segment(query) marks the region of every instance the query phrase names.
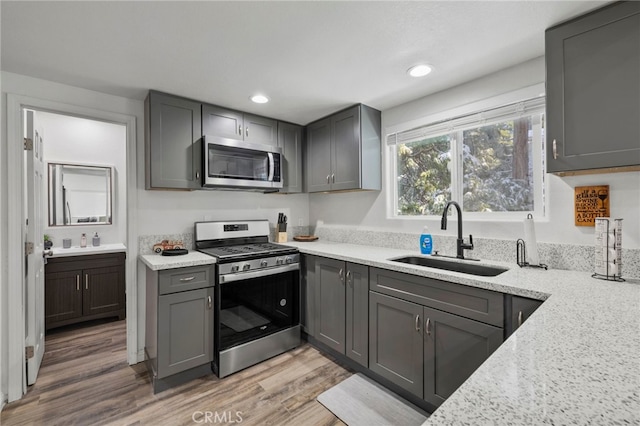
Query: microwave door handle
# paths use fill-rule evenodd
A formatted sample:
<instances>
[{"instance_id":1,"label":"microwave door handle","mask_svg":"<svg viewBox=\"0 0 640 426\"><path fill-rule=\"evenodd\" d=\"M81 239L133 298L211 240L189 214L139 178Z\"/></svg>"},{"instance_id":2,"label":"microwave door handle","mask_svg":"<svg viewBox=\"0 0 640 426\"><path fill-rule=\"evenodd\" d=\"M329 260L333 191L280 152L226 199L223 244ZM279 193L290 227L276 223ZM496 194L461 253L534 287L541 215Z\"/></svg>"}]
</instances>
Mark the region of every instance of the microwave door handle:
<instances>
[{"instance_id":1,"label":"microwave door handle","mask_svg":"<svg viewBox=\"0 0 640 426\"><path fill-rule=\"evenodd\" d=\"M268 152L270 153L267 153L269 164L269 173L267 181L269 182L273 182L274 174L275 170L275 166L273 154L273 153Z\"/></svg>"}]
</instances>

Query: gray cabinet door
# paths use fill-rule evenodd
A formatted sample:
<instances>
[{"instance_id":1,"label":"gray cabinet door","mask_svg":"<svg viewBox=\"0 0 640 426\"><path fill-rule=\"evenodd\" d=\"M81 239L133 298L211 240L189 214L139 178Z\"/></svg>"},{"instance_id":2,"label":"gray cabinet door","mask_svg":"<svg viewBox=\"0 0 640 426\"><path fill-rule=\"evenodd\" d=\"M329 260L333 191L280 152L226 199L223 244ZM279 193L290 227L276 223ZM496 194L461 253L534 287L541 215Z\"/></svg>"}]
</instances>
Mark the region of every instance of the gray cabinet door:
<instances>
[{"instance_id":1,"label":"gray cabinet door","mask_svg":"<svg viewBox=\"0 0 640 426\"><path fill-rule=\"evenodd\" d=\"M315 313L315 256L305 255L301 255L301 266L300 275L301 283L301 310L300 308L301 324L304 332L313 337L315 337L315 321L314 317Z\"/></svg>"},{"instance_id":2,"label":"gray cabinet door","mask_svg":"<svg viewBox=\"0 0 640 426\"><path fill-rule=\"evenodd\" d=\"M331 189L330 179L331 177L331 161L332 157L331 150L331 118L327 118L311 124L307 128L307 160L306 164L307 172L307 192L316 192L327 191Z\"/></svg>"},{"instance_id":3,"label":"gray cabinet door","mask_svg":"<svg viewBox=\"0 0 640 426\"><path fill-rule=\"evenodd\" d=\"M640 165L640 38L640 2L620 2L546 31L547 98L547 172L554 172Z\"/></svg>"},{"instance_id":4,"label":"gray cabinet door","mask_svg":"<svg viewBox=\"0 0 640 426\"><path fill-rule=\"evenodd\" d=\"M346 287L346 355L365 367L368 367L369 331L368 323L369 321L369 305L368 301L369 289L369 283L368 266L350 263L346 263L346 268L347 272L346 277L347 282Z\"/></svg>"},{"instance_id":5,"label":"gray cabinet door","mask_svg":"<svg viewBox=\"0 0 640 426\"><path fill-rule=\"evenodd\" d=\"M511 328L507 332L507 336L511 334L521 326L529 317L543 302L538 300L515 296L511 296L511 318L509 323Z\"/></svg>"},{"instance_id":6,"label":"gray cabinet door","mask_svg":"<svg viewBox=\"0 0 640 426\"><path fill-rule=\"evenodd\" d=\"M245 131L244 133L243 113L237 111L231 110L208 104L202 104L202 135L211 135L238 140L243 140Z\"/></svg>"},{"instance_id":7,"label":"gray cabinet door","mask_svg":"<svg viewBox=\"0 0 640 426\"><path fill-rule=\"evenodd\" d=\"M303 188L302 177L302 127L294 124L278 122L278 147L282 148L283 160L281 167L284 181L284 185L280 192L293 193L297 193L302 192Z\"/></svg>"},{"instance_id":8,"label":"gray cabinet door","mask_svg":"<svg viewBox=\"0 0 640 426\"><path fill-rule=\"evenodd\" d=\"M437 407L456 390L491 354L502 342L503 329L437 310L424 307L424 399Z\"/></svg>"},{"instance_id":9,"label":"gray cabinet door","mask_svg":"<svg viewBox=\"0 0 640 426\"><path fill-rule=\"evenodd\" d=\"M151 91L145 103L147 127L145 143L146 173L146 188L197 189L201 187L200 169L202 165L201 140L201 104L194 101L162 93Z\"/></svg>"},{"instance_id":10,"label":"gray cabinet door","mask_svg":"<svg viewBox=\"0 0 640 426\"><path fill-rule=\"evenodd\" d=\"M345 262L332 259L316 257L315 262L315 335L316 339L331 348L343 354L345 353L345 288L344 284Z\"/></svg>"},{"instance_id":11,"label":"gray cabinet door","mask_svg":"<svg viewBox=\"0 0 640 426\"><path fill-rule=\"evenodd\" d=\"M213 310L212 303L214 292L212 287L159 296L158 317L158 378L163 378L182 371L205 364L213 360Z\"/></svg>"},{"instance_id":12,"label":"gray cabinet door","mask_svg":"<svg viewBox=\"0 0 640 426\"><path fill-rule=\"evenodd\" d=\"M244 114L244 140L248 142L270 145L275 147L278 146L278 138L277 121L269 118L248 114Z\"/></svg>"},{"instance_id":13,"label":"gray cabinet door","mask_svg":"<svg viewBox=\"0 0 640 426\"><path fill-rule=\"evenodd\" d=\"M333 136L332 140L331 165L332 180L331 190L339 190L356 189L361 187L361 175L360 128L360 107L357 106L337 114L332 117L332 130Z\"/></svg>"},{"instance_id":14,"label":"gray cabinet door","mask_svg":"<svg viewBox=\"0 0 640 426\"><path fill-rule=\"evenodd\" d=\"M369 369L419 397L423 397L423 354L422 321L423 307L419 305L375 292L370 292L369 297L370 332L369 341Z\"/></svg>"}]
</instances>

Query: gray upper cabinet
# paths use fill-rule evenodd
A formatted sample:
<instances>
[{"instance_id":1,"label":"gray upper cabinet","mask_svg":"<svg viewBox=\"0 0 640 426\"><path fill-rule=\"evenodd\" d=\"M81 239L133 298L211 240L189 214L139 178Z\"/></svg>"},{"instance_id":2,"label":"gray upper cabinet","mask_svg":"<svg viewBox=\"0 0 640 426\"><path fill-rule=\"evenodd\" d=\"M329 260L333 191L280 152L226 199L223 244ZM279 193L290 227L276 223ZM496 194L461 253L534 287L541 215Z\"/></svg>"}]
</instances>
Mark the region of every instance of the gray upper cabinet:
<instances>
[{"instance_id":1,"label":"gray upper cabinet","mask_svg":"<svg viewBox=\"0 0 640 426\"><path fill-rule=\"evenodd\" d=\"M291 193L298 193L303 191L302 168L302 161L303 131L302 127L297 125L283 122L278 122L278 147L282 149L283 159L284 163L281 166L283 173L284 185L280 192Z\"/></svg>"},{"instance_id":2,"label":"gray upper cabinet","mask_svg":"<svg viewBox=\"0 0 640 426\"><path fill-rule=\"evenodd\" d=\"M424 399L437 407L448 398L502 343L503 329L430 308L424 306Z\"/></svg>"},{"instance_id":3,"label":"gray upper cabinet","mask_svg":"<svg viewBox=\"0 0 640 426\"><path fill-rule=\"evenodd\" d=\"M248 142L264 144L275 146L278 144L277 121L273 119L245 113L228 109L213 105L202 104L202 135L214 135L230 139L243 140Z\"/></svg>"},{"instance_id":4,"label":"gray upper cabinet","mask_svg":"<svg viewBox=\"0 0 640 426\"><path fill-rule=\"evenodd\" d=\"M546 30L547 136L547 172L562 172L593 169L636 166L640 165L640 2L619 2L552 28Z\"/></svg>"},{"instance_id":5,"label":"gray upper cabinet","mask_svg":"<svg viewBox=\"0 0 640 426\"><path fill-rule=\"evenodd\" d=\"M201 189L201 169L202 165L201 140L201 104L195 101L151 90L145 101L145 158L146 168L145 185L146 189Z\"/></svg>"},{"instance_id":6,"label":"gray upper cabinet","mask_svg":"<svg viewBox=\"0 0 640 426\"><path fill-rule=\"evenodd\" d=\"M308 125L307 130L307 192L316 192L336 190L351 190L355 189L376 190L381 189L381 112L370 107L360 104Z\"/></svg>"}]
</instances>

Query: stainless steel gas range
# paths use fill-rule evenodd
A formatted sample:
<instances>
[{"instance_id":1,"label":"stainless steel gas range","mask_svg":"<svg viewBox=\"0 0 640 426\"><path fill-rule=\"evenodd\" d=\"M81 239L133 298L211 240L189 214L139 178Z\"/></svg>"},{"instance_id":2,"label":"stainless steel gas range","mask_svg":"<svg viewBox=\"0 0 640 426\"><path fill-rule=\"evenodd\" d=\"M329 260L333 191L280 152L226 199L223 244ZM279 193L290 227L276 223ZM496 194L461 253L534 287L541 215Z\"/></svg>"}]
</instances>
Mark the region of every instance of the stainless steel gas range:
<instances>
[{"instance_id":1,"label":"stainless steel gas range","mask_svg":"<svg viewBox=\"0 0 640 426\"><path fill-rule=\"evenodd\" d=\"M214 355L213 370L219 377L223 377L296 347L300 344L300 303L299 256L297 248L279 244L269 243L269 224L267 220L242 221L195 222L195 237L196 249L217 258L216 269L214 327Z\"/></svg>"}]
</instances>

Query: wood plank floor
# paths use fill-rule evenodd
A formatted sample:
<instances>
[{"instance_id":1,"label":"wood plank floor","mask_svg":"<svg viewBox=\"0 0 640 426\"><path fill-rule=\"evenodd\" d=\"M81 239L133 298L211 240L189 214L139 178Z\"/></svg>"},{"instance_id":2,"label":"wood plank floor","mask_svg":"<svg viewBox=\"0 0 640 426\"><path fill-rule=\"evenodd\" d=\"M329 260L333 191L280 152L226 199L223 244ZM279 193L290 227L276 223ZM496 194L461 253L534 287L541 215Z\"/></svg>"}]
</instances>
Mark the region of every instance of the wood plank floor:
<instances>
[{"instance_id":1,"label":"wood plank floor","mask_svg":"<svg viewBox=\"0 0 640 426\"><path fill-rule=\"evenodd\" d=\"M23 399L6 405L0 414L0 425L152 425L223 424L239 423L249 425L343 425L334 415L315 400L316 396L354 373L336 363L333 359L307 344L223 379L211 375L154 395L144 363L129 366L126 361L126 336L125 321L115 321L86 327L54 332L46 336L45 354L36 384L31 386Z\"/></svg>"}]
</instances>

